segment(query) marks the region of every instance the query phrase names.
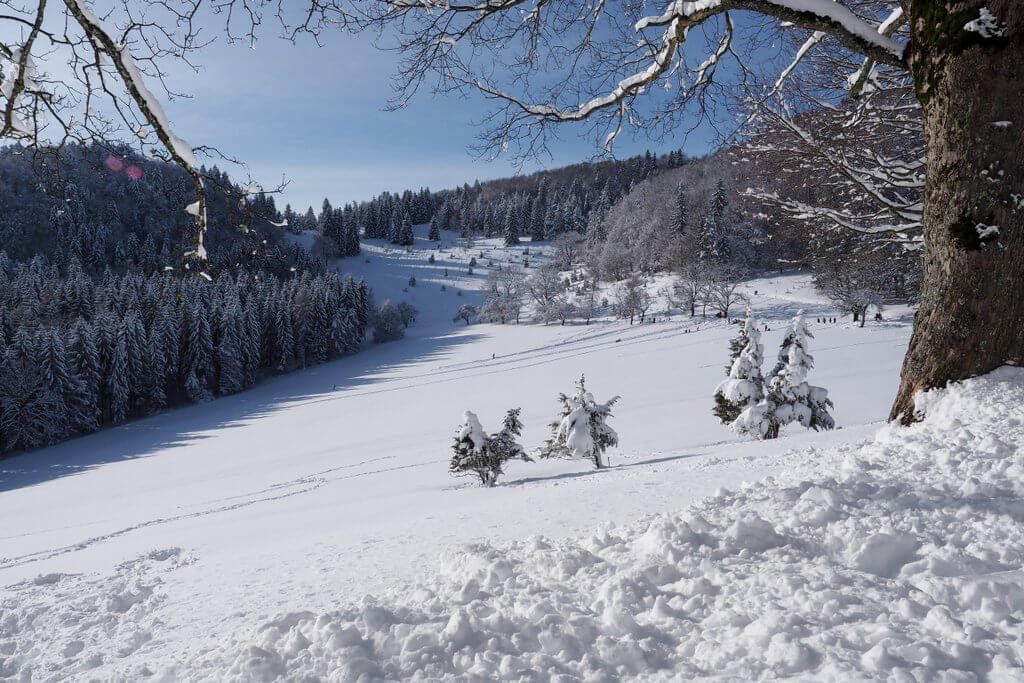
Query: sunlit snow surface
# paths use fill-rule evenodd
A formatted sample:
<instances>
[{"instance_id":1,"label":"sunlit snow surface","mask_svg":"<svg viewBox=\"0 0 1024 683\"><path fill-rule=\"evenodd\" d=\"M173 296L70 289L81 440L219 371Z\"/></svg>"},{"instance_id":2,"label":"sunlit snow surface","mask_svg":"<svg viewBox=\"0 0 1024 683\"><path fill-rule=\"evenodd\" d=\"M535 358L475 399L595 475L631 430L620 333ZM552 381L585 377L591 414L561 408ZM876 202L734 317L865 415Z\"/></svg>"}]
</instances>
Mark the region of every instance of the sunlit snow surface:
<instances>
[{"instance_id":1,"label":"sunlit snow surface","mask_svg":"<svg viewBox=\"0 0 1024 683\"><path fill-rule=\"evenodd\" d=\"M410 254L373 244L341 267L369 278L379 298L410 299L423 313L406 339L263 383L244 394L170 412L0 463L0 676L49 680L165 677L170 680L345 677L518 679L715 676L745 679L794 673L813 679L859 672L871 679L899 667L925 680L952 666L996 679L1021 651L1021 466L1019 462L1021 381L1010 371L930 401L935 419L908 430L879 429L893 394L910 326L903 310L865 328L814 321L835 314L800 274L759 279L744 287L772 330L762 332L767 366L772 364L787 316L804 307L814 333L812 382L830 389L840 430L821 435L790 427L776 443L740 442L712 416L712 390L723 378L735 325L677 317L641 326L603 320L587 325L467 325L450 321L461 302L473 301L489 261L523 260L522 251L483 243L468 252L447 242L430 265L424 240ZM621 393L612 423L623 447L609 451L610 469L595 473L585 462L512 463L495 490L447 474L451 438L468 408L493 432L507 408L522 406L526 448L539 446L558 411L557 392L570 390L581 372L599 400ZM466 270L470 254L480 262L472 276Z\"/></svg>"}]
</instances>

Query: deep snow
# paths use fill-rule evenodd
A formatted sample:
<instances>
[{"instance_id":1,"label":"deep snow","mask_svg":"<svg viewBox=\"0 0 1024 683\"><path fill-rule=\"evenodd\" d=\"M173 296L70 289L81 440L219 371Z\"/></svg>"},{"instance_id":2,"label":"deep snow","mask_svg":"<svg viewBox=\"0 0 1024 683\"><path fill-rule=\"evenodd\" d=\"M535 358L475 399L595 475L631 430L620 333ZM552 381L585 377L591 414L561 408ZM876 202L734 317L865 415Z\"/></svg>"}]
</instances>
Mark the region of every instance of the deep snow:
<instances>
[{"instance_id":1,"label":"deep snow","mask_svg":"<svg viewBox=\"0 0 1024 683\"><path fill-rule=\"evenodd\" d=\"M407 339L267 382L240 395L170 412L0 463L0 677L32 675L33 680L132 677L161 672L174 679L252 678L261 668L271 674L322 671L339 657L349 622L367 626L363 594L406 616L381 622L380 637L397 647L426 652L434 672L462 670L464 662L429 634L409 646L416 628L402 626L404 618L436 620L475 655L483 642L471 634L506 628L503 621L481 627L479 610L496 609L510 619L541 621L546 606L520 614L517 601L555 603L553 614L568 619L612 572L636 573L632 538L592 547L587 539L608 522L632 524L635 532L600 532L650 537L657 555L673 544L677 571L696 572L674 515L707 495L773 474L780 482L799 482L816 466L836 463L877 429L893 393L909 330L906 315L860 329L848 323L812 326L813 381L830 389L840 430L819 435L792 428L776 443L741 442L711 416L711 393L723 377L733 325L676 317L643 326L605 320L589 325L467 326L450 322L459 304L474 298L490 254L497 262L522 258L522 250L476 244L479 267L469 275L466 250L446 248L428 265L423 241L410 253L375 244L342 265L346 271L367 276L380 298L408 299L422 310ZM612 421L623 447L608 451L612 468L597 473L581 462L512 463L497 489L483 490L447 474L450 441L466 408L479 413L485 429L496 430L506 409L522 405L526 448L539 446L557 412L556 393L569 390L582 372L598 398L622 394ZM655 631L659 653L650 661L624 650L621 672L665 672L654 660L681 667L684 624L708 631L716 602L733 605L722 574L713 595L699 594L707 612L648 624L639 609L652 587L624 588L613 611L570 635L612 636L634 620ZM773 358L787 317L805 307L810 321L835 312L813 292L805 275L789 275L752 281L744 287L772 329L762 335L767 358ZM467 600L455 622L450 582L469 583L469 575L505 554L514 577L547 563L528 592L476 579L497 602L486 608ZM759 550L730 546L727 517L757 502L731 494L710 502L708 549L751 564ZM541 664L527 646L502 644L506 671L482 654L482 678ZM365 664L390 677L406 678L417 666L380 642ZM767 673L766 651L752 635L747 654L719 660ZM818 550L787 541L793 567L827 565ZM820 659L793 655L804 673L831 655L807 642ZM563 560L561 548L585 548L603 560ZM759 512L787 540L796 532L769 512ZM592 665L566 659L555 670L582 673ZM649 514L665 514L664 532L647 532ZM606 651L591 673L615 675ZM739 536L769 537L755 524L736 528ZM793 491L780 486L756 488L766 499ZM684 673L713 673L717 665L710 659ZM820 622L794 623L795 630L810 634ZM420 578L437 597L409 589ZM460 552L462 543L498 543ZM685 606L664 597L673 615ZM1009 601L1008 614L1020 616L1021 605ZM340 640L325 648L337 625Z\"/></svg>"},{"instance_id":2,"label":"deep snow","mask_svg":"<svg viewBox=\"0 0 1024 683\"><path fill-rule=\"evenodd\" d=\"M1005 681L1024 679L1024 502L1024 466L1017 450L1024 441L1024 370L1005 369L928 397L929 417L911 428L882 427L873 443L826 453L805 451L789 459L805 467L809 478L783 486L770 479L706 498L679 514L660 515L632 525L603 527L587 537L558 542L536 537L509 544L482 543L447 556L439 572L401 598L364 603L323 614L293 613L271 620L236 648L229 675L243 679L275 677L356 679L361 675L392 680L464 677L479 680L604 680L642 676L651 680L711 677L742 680L796 676L810 680Z\"/></svg>"}]
</instances>

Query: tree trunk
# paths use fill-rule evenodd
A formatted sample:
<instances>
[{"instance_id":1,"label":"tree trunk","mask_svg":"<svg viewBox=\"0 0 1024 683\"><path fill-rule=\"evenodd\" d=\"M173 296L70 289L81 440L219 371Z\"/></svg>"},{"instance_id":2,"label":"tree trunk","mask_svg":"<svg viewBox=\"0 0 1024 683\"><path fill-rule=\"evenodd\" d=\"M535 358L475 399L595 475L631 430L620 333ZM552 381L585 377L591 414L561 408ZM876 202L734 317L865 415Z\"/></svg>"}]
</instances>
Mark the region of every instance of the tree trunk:
<instances>
[{"instance_id":1,"label":"tree trunk","mask_svg":"<svg viewBox=\"0 0 1024 683\"><path fill-rule=\"evenodd\" d=\"M903 367L901 385L889 419L913 422L915 393L988 372L1005 363L1024 365L1024 80L1024 3L1019 0L909 0L912 37L908 57L923 110L928 166L924 205L923 285L912 337ZM1001 24L982 33L963 29L986 6Z\"/></svg>"}]
</instances>

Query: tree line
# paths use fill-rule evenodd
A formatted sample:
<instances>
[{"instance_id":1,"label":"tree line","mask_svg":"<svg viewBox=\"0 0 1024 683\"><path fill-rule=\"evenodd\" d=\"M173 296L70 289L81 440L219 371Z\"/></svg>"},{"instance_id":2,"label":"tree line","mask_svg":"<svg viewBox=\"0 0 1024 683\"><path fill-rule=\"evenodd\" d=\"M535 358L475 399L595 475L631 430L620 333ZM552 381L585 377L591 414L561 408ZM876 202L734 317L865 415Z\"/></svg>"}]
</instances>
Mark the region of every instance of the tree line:
<instances>
[{"instance_id":1,"label":"tree line","mask_svg":"<svg viewBox=\"0 0 1024 683\"><path fill-rule=\"evenodd\" d=\"M359 349L372 316L368 285L332 274L302 274L285 280L268 273L224 273L211 280L175 273L90 275L74 260L64 272L41 257L17 264L0 251L0 452L35 448L150 414L165 407L198 402L243 391L262 377L323 362Z\"/></svg>"}]
</instances>

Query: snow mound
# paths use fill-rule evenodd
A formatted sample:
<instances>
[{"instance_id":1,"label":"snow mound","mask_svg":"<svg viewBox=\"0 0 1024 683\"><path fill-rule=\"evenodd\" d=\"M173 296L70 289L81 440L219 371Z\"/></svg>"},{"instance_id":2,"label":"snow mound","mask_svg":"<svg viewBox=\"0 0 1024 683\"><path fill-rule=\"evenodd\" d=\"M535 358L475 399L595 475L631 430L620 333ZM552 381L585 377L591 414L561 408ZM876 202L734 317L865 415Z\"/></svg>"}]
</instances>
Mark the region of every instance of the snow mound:
<instances>
[{"instance_id":1,"label":"snow mound","mask_svg":"<svg viewBox=\"0 0 1024 683\"><path fill-rule=\"evenodd\" d=\"M80 575L51 573L8 587L12 594L0 600L0 680L44 681L100 679L92 673L108 663L125 661L151 644L163 625L158 614L165 599L161 584L166 572L190 564L194 559L177 547L153 551L135 560L122 563L111 577L96 578ZM153 674L146 666L130 666L119 675L125 680L141 680Z\"/></svg>"},{"instance_id":2,"label":"snow mound","mask_svg":"<svg viewBox=\"0 0 1024 683\"><path fill-rule=\"evenodd\" d=\"M874 441L847 451L841 471L808 473L806 480L787 486L769 480L709 498L678 515L655 517L636 525L606 528L590 537L562 543L533 538L506 546L474 545L444 559L440 572L391 602L365 598L360 606L326 614L294 613L265 624L250 643L227 655L231 679L260 681L284 676L291 680L608 680L626 676L662 680L709 676L740 680L793 676L807 680L884 679L902 681L1024 680L1024 459L1024 370L1007 368L926 396L927 419L911 428L885 426Z\"/></svg>"}]
</instances>

